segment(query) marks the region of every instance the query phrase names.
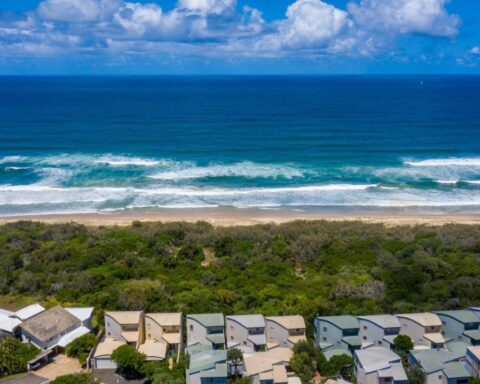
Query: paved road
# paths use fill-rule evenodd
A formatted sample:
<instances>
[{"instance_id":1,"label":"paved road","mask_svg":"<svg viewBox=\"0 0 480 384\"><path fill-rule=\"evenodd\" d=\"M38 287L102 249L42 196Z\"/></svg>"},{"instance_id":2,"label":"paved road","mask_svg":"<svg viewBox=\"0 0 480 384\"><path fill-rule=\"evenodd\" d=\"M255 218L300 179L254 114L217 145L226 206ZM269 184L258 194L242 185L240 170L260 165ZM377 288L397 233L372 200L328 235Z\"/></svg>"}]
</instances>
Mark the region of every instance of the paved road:
<instances>
[{"instance_id":1,"label":"paved road","mask_svg":"<svg viewBox=\"0 0 480 384\"><path fill-rule=\"evenodd\" d=\"M29 373L27 375L15 378L6 379L0 380L0 384L41 384L46 382L49 380L46 378L37 376L33 374Z\"/></svg>"}]
</instances>

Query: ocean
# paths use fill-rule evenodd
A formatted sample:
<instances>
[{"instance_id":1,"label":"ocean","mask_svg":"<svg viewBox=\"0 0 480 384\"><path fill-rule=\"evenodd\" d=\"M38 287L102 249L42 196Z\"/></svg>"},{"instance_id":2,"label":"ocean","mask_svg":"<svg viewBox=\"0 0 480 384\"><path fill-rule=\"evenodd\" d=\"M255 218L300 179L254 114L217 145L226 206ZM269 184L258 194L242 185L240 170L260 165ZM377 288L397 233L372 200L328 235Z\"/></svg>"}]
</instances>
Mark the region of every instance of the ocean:
<instances>
[{"instance_id":1,"label":"ocean","mask_svg":"<svg viewBox=\"0 0 480 384\"><path fill-rule=\"evenodd\" d=\"M0 77L0 216L124 211L166 208L251 207L325 212L472 213L480 213L480 76L285 76L162 76L156 77Z\"/></svg>"}]
</instances>

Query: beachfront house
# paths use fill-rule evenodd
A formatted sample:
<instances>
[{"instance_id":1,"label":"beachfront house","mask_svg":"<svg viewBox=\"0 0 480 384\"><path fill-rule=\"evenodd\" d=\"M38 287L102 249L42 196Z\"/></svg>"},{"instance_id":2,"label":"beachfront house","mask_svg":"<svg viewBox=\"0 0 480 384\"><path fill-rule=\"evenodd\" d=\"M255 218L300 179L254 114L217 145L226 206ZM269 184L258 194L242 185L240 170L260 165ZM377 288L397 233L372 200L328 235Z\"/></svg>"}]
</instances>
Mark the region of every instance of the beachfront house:
<instances>
[{"instance_id":1,"label":"beachfront house","mask_svg":"<svg viewBox=\"0 0 480 384\"><path fill-rule=\"evenodd\" d=\"M360 350L355 350L354 356L355 374L358 384L384 384L388 383L399 384L407 384L408 382L407 376L402 364L401 356L399 356L388 347L383 347L373 346L369 348Z\"/></svg>"},{"instance_id":2,"label":"beachfront house","mask_svg":"<svg viewBox=\"0 0 480 384\"><path fill-rule=\"evenodd\" d=\"M472 377L476 377L479 378L480 376L480 346L472 346L467 348L466 357L466 368L469 373Z\"/></svg>"},{"instance_id":3,"label":"beachfront house","mask_svg":"<svg viewBox=\"0 0 480 384\"><path fill-rule=\"evenodd\" d=\"M244 361L244 367L243 376L251 378L253 384L288 384L289 380L287 369L290 360L293 354L292 350L290 348L280 347L262 352L244 353L243 357Z\"/></svg>"},{"instance_id":4,"label":"beachfront house","mask_svg":"<svg viewBox=\"0 0 480 384\"><path fill-rule=\"evenodd\" d=\"M472 311L480 320L480 307L471 307L467 308L467 310Z\"/></svg>"},{"instance_id":5,"label":"beachfront house","mask_svg":"<svg viewBox=\"0 0 480 384\"><path fill-rule=\"evenodd\" d=\"M252 315L242 315L226 316L226 326L227 348L237 348L244 352L260 351L265 350L266 345L265 330L265 320L263 315L254 314Z\"/></svg>"},{"instance_id":6,"label":"beachfront house","mask_svg":"<svg viewBox=\"0 0 480 384\"><path fill-rule=\"evenodd\" d=\"M468 384L470 380L470 375L465 366L464 356L459 356L456 354L443 349L421 349L411 351L409 355L409 364L412 366L418 366L426 373L426 384Z\"/></svg>"},{"instance_id":7,"label":"beachfront house","mask_svg":"<svg viewBox=\"0 0 480 384\"><path fill-rule=\"evenodd\" d=\"M316 343L322 351L327 359L328 360L334 355L345 354L349 356L353 356L353 351L361 347L361 341L359 335L359 323L358 319L352 316L317 316L314 321L315 331L315 337Z\"/></svg>"},{"instance_id":8,"label":"beachfront house","mask_svg":"<svg viewBox=\"0 0 480 384\"><path fill-rule=\"evenodd\" d=\"M365 348L373 346L384 346L390 349L393 344L394 339L399 335L401 327L399 319L395 316L391 315L372 315L370 316L360 316L358 317L360 329L359 330L359 335L362 342L362 348Z\"/></svg>"},{"instance_id":9,"label":"beachfront house","mask_svg":"<svg viewBox=\"0 0 480 384\"><path fill-rule=\"evenodd\" d=\"M480 345L480 319L475 315L473 311L465 310L451 310L447 311L437 311L435 312L439 317L442 322L442 334L446 340L461 340L471 345Z\"/></svg>"},{"instance_id":10,"label":"beachfront house","mask_svg":"<svg viewBox=\"0 0 480 384\"><path fill-rule=\"evenodd\" d=\"M187 347L186 351L189 357L189 366L186 372L186 384L227 384L227 354L225 350L212 349L211 347L200 343L195 344Z\"/></svg>"},{"instance_id":11,"label":"beachfront house","mask_svg":"<svg viewBox=\"0 0 480 384\"><path fill-rule=\"evenodd\" d=\"M0 337L5 336L16 336L18 328L22 321L15 317L13 312L4 309L0 309Z\"/></svg>"},{"instance_id":12,"label":"beachfront house","mask_svg":"<svg viewBox=\"0 0 480 384\"><path fill-rule=\"evenodd\" d=\"M144 317L145 326L144 327L144 335L141 336L142 342L139 346L138 350L146 355L148 360L163 360L181 351L182 339L182 313L147 313Z\"/></svg>"},{"instance_id":13,"label":"beachfront house","mask_svg":"<svg viewBox=\"0 0 480 384\"><path fill-rule=\"evenodd\" d=\"M219 313L215 313L213 314L199 314L187 315L187 345L189 346L197 344L201 344L210 347L214 350L225 349L225 338L224 329L225 323L223 314Z\"/></svg>"},{"instance_id":14,"label":"beachfront house","mask_svg":"<svg viewBox=\"0 0 480 384\"><path fill-rule=\"evenodd\" d=\"M122 339L116 339L111 337L107 337L96 346L91 362L91 367L95 369L116 369L117 367L116 363L112 359L112 355L113 351L119 347L127 343Z\"/></svg>"},{"instance_id":15,"label":"beachfront house","mask_svg":"<svg viewBox=\"0 0 480 384\"><path fill-rule=\"evenodd\" d=\"M401 326L400 334L407 335L411 338L416 348L421 347L426 347L436 349L444 348L445 340L441 332L442 330L442 322L437 314L425 312L427 313L398 314L397 316L400 322Z\"/></svg>"},{"instance_id":16,"label":"beachfront house","mask_svg":"<svg viewBox=\"0 0 480 384\"><path fill-rule=\"evenodd\" d=\"M292 348L295 343L306 339L305 332L305 322L303 317L298 315L294 315L292 316L274 316L265 318L266 324L265 328L267 347L269 349L280 347Z\"/></svg>"}]
</instances>

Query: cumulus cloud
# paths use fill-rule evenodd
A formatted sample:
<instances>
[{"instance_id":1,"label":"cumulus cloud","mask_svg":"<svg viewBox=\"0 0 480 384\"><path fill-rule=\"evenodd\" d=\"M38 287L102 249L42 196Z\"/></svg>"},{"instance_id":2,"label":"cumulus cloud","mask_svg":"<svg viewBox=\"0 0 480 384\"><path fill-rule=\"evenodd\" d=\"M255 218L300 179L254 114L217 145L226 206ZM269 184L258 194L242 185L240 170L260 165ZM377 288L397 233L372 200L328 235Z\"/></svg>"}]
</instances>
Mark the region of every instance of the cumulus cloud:
<instances>
[{"instance_id":1,"label":"cumulus cloud","mask_svg":"<svg viewBox=\"0 0 480 384\"><path fill-rule=\"evenodd\" d=\"M475 46L470 49L470 53L476 55L480 55L480 46Z\"/></svg>"},{"instance_id":2,"label":"cumulus cloud","mask_svg":"<svg viewBox=\"0 0 480 384\"><path fill-rule=\"evenodd\" d=\"M349 3L348 10L356 24L359 28L384 32L405 34L412 33L418 33L436 36L453 36L457 34L460 24L460 20L458 16L448 14L445 8L446 0L360 0L360 3L353 2Z\"/></svg>"},{"instance_id":3,"label":"cumulus cloud","mask_svg":"<svg viewBox=\"0 0 480 384\"><path fill-rule=\"evenodd\" d=\"M143 3L121 0L42 0L36 9L14 19L0 16L0 48L10 56L13 52L34 55L43 52L87 52L91 54L116 54L124 48L129 51L162 52L174 52L178 54L244 56L317 55L372 55L393 44L397 36L407 34L423 34L442 37L456 36L461 21L457 16L449 14L445 6L447 0L352 0L344 10L334 6L327 0L295 0L287 8L282 19L266 22L260 10L249 6L239 7L236 0L179 0L174 8L169 10L162 9L159 2Z\"/></svg>"}]
</instances>

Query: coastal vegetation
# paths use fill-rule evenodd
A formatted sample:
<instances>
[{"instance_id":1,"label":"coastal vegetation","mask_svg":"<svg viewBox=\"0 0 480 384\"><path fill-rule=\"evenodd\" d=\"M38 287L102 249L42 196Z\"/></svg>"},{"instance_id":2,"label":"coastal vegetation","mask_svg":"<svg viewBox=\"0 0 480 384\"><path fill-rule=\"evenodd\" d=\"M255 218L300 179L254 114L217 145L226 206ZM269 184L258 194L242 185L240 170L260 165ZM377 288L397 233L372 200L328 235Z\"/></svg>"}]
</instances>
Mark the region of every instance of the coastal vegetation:
<instances>
[{"instance_id":1,"label":"coastal vegetation","mask_svg":"<svg viewBox=\"0 0 480 384\"><path fill-rule=\"evenodd\" d=\"M12 375L24 372L27 370L27 362L34 358L38 354L39 350L31 344L23 343L19 339L7 336L9 337L0 338L0 378L6 376Z\"/></svg>"},{"instance_id":2,"label":"coastal vegetation","mask_svg":"<svg viewBox=\"0 0 480 384\"><path fill-rule=\"evenodd\" d=\"M96 306L96 325L102 325L104 310L141 310L157 312L181 311L186 313L219 312L223 313L302 314L309 325L315 315L394 313L425 310L461 308L480 304L480 226L462 225L395 227L357 222L297 222L280 225L263 225L239 227L214 227L206 223L135 223L128 227L87 227L75 224L50 225L31 222L19 222L3 225L0 231L0 299L10 304L39 300L48 306L56 304Z\"/></svg>"}]
</instances>

